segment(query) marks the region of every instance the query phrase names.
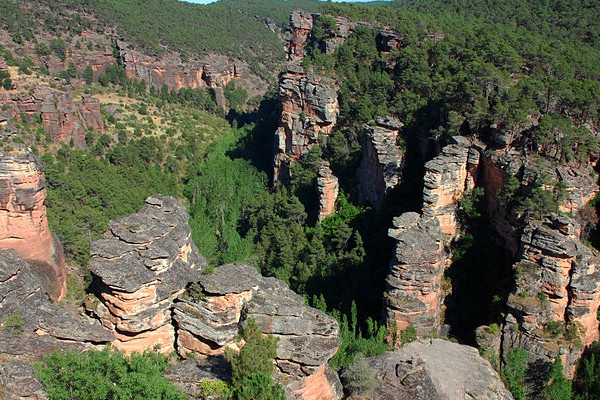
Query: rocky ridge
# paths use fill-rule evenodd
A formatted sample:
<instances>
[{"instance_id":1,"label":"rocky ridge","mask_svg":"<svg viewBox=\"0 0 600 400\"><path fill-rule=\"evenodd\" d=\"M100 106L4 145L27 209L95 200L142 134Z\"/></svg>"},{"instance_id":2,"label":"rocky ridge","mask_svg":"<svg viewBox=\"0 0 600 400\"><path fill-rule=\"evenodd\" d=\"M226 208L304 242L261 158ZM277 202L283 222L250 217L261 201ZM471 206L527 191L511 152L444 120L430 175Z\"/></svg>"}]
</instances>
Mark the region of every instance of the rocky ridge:
<instances>
[{"instance_id":1,"label":"rocky ridge","mask_svg":"<svg viewBox=\"0 0 600 400\"><path fill-rule=\"evenodd\" d=\"M289 175L290 162L304 155L314 146L318 144L321 135L327 136L335 126L339 112L336 83L331 79L319 77L307 72L299 65L288 66L288 71L281 76L279 88L279 97L281 104L281 112L279 126L275 133L274 182Z\"/></svg>"},{"instance_id":2,"label":"rocky ridge","mask_svg":"<svg viewBox=\"0 0 600 400\"><path fill-rule=\"evenodd\" d=\"M525 229L521 237L521 250L519 260L515 266L517 285L515 290L508 299L509 312L503 332L502 352L505 354L516 347L524 348L529 353L531 362L541 361L549 365L558 354L562 357L568 376L572 377L575 365L584 347L599 339L599 325L597 314L600 304L600 272L598 268L600 261L600 255L582 243L579 238L579 226L573 219L563 216L553 215L543 223L531 222Z\"/></svg>"},{"instance_id":3,"label":"rocky ridge","mask_svg":"<svg viewBox=\"0 0 600 400\"><path fill-rule=\"evenodd\" d=\"M3 142L0 157L0 249L14 249L26 260L34 266L36 272L49 288L53 298L59 300L63 298L66 292L66 270L62 246L58 240L49 229L44 201L46 197L45 181L41 163L12 128L8 126L0 131Z\"/></svg>"}]
</instances>

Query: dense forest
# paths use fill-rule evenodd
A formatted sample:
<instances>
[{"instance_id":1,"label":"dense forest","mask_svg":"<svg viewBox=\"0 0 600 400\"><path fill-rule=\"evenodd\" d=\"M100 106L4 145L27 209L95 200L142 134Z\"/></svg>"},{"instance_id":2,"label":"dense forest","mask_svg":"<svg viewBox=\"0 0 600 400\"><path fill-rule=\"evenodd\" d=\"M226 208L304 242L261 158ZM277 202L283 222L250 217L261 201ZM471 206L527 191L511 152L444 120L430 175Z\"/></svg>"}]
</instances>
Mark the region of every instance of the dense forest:
<instances>
[{"instance_id":1,"label":"dense forest","mask_svg":"<svg viewBox=\"0 0 600 400\"><path fill-rule=\"evenodd\" d=\"M265 275L281 278L315 307L333 314L340 323L341 348L330 364L337 369L351 365L357 355L377 355L389 348L387 329L379 326L382 292L393 244L387 233L392 217L421 208L423 166L456 134L486 139L499 130L518 133L514 145L535 159L541 170L552 170L556 162L583 164L598 154L597 134L600 127L600 5L595 1L551 2L533 0L522 2L397 0L375 6L321 3L312 0L272 1L223 0L206 7L173 1L146 1L142 13L137 1L55 0L22 7L9 0L0 0L0 21L16 43L37 42L40 32L77 34L83 30L115 31L149 54L159 57L166 51L176 51L185 59L217 52L275 70L284 68L283 42L266 22L285 25L290 11L297 8L325 13L317 22L303 67L339 81L340 113L336 130L295 164L289 183L272 185L272 143L279 113L276 94L272 89L256 104L249 104L246 92L230 84L224 91L230 110L227 115L216 105L211 89L154 90L127 78L118 64L94 82L75 69L62 76L83 77L87 83L78 91L93 95L117 94L120 117L104 106L106 134L87 132L85 150L53 144L38 122L17 121L18 127L44 163L48 192L47 205L51 229L60 237L70 262L78 266L82 276L69 279L71 292L83 295L88 281L89 244L106 230L108 221L138 210L146 197L157 192L185 199L195 242L212 267L231 262L251 263ZM473 191L458 204L465 235L453 245L454 263L446 277L449 281L478 283L480 292L458 295L448 317L461 321L449 331L454 340L472 344L475 326L500 323L513 282L507 256L485 238L492 234L483 208L481 192ZM364 125L378 117L391 115L403 121L402 140L406 158L403 180L378 211L359 201L356 184ZM557 211L565 189L550 177L537 179L527 187L520 185L521 178L515 170L498 199L520 225L530 215L541 217ZM315 181L321 160L327 160L342 186L335 213L319 223L316 218ZM597 346L586 351L572 385L573 399L599 399ZM323 53L321 42L337 34L334 16L361 22L347 40L332 53ZM522 398L522 356L515 354L502 371L516 398ZM381 26L391 27L402 40L402 48L381 53L376 38ZM549 380L561 384L540 394L545 399L571 398L571 383L563 383L561 373L553 371ZM116 354L105 352L88 357L133 370ZM3 57L21 68L36 69L4 47ZM48 51L66 56L69 42L48 41ZM149 358L153 370L164 371L164 359ZM399 342L414 340L415 331L408 329ZM279 388L267 382L272 398L282 395ZM59 369L62 359L48 359L49 367ZM498 268L480 269L492 259ZM232 365L240 370L243 360L236 359ZM263 379L246 376L237 379Z\"/></svg>"}]
</instances>

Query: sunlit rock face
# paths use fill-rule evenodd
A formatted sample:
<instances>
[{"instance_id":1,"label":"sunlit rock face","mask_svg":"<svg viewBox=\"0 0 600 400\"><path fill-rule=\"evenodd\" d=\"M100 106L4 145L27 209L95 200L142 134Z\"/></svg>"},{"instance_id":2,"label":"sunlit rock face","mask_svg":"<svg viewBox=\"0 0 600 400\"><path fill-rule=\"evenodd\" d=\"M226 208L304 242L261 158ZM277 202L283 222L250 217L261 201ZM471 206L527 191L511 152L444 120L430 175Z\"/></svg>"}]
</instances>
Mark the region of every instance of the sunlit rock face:
<instances>
[{"instance_id":1,"label":"sunlit rock face","mask_svg":"<svg viewBox=\"0 0 600 400\"><path fill-rule=\"evenodd\" d=\"M263 277L251 266L239 264L228 264L217 268L210 273L202 276L193 290L189 290L181 296L175 306L174 312L178 327L178 338L177 347L180 354L196 353L205 356L222 354L226 347L236 346L236 338L245 319L254 319L265 334L270 334L277 338L276 377L286 388L289 398L300 399L340 399L342 392L337 375L327 367L327 362L336 352L340 342L337 336L338 326L336 320L321 312L305 305L302 297L295 293L284 283L274 278Z\"/></svg>"},{"instance_id":2,"label":"sunlit rock face","mask_svg":"<svg viewBox=\"0 0 600 400\"><path fill-rule=\"evenodd\" d=\"M95 279L95 290L100 300L93 311L98 315L103 325L113 331L116 338L113 342L114 346L127 352L140 351L158 346L161 352L169 353L175 350L175 330L172 318L173 301L189 284L198 280L206 264L192 240L186 210L174 198L158 195L148 198L141 211L110 223L109 231L105 234L105 238L92 243L90 269Z\"/></svg>"},{"instance_id":3,"label":"sunlit rock face","mask_svg":"<svg viewBox=\"0 0 600 400\"><path fill-rule=\"evenodd\" d=\"M41 164L35 155L23 144L19 140L11 141L10 137L17 137L16 133L3 132L3 136L8 142L4 144L0 156L0 249L15 249L21 257L32 264L36 272L46 284L53 299L58 300L62 299L66 292L66 271L62 246L49 230L45 204L46 192L44 176Z\"/></svg>"}]
</instances>

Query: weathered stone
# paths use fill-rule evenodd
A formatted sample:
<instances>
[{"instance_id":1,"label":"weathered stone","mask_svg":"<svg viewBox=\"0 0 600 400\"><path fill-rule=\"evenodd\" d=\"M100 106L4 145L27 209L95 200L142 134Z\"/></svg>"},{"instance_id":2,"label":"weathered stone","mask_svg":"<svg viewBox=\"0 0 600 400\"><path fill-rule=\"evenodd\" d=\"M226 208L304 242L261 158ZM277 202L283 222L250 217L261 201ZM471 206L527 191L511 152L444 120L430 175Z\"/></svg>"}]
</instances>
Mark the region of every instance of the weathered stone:
<instances>
[{"instance_id":1,"label":"weathered stone","mask_svg":"<svg viewBox=\"0 0 600 400\"><path fill-rule=\"evenodd\" d=\"M385 195L399 184L404 163L404 156L402 148L398 145L399 135L399 129L404 125L394 118L386 117L377 120L377 125L365 125L362 147L362 158L358 173L358 189L361 200L368 202L375 207L380 206Z\"/></svg>"},{"instance_id":2,"label":"weathered stone","mask_svg":"<svg viewBox=\"0 0 600 400\"><path fill-rule=\"evenodd\" d=\"M44 130L53 137L64 143L69 143L72 139L76 147L81 148L85 147L85 134L89 128L99 132L104 132L103 117L101 113L99 100L87 95L82 95L77 102L70 91L64 92L55 91L38 85L30 93L19 93L0 96L0 106L6 107L12 117L22 116L30 122L34 122L37 118L41 119Z\"/></svg>"},{"instance_id":3,"label":"weathered stone","mask_svg":"<svg viewBox=\"0 0 600 400\"><path fill-rule=\"evenodd\" d=\"M386 282L386 286L384 294L384 305L386 316L386 324L390 330L395 325L399 332L412 325L420 335L437 334L441 324L442 304L441 278L447 261L444 252L443 240L439 222L436 218L423 217L416 213L408 212L394 219L394 228L389 230L389 236L396 240L396 245Z\"/></svg>"},{"instance_id":4,"label":"weathered stone","mask_svg":"<svg viewBox=\"0 0 600 400\"><path fill-rule=\"evenodd\" d=\"M515 265L517 280L516 290L509 297L508 305L510 313L504 327L503 354L516 346L526 349L532 360L540 360L545 363L551 363L556 355L562 355L567 375L572 376L575 364L581 353L582 347L598 340L600 336L597 312L600 305L600 258L597 252L587 247L580 241L578 224L568 217L553 215L543 224L532 222L525 228L521 237L522 246L519 263ZM555 334L548 328L551 323L565 329L582 329L580 338L575 334L568 337L559 331Z\"/></svg>"},{"instance_id":5,"label":"weathered stone","mask_svg":"<svg viewBox=\"0 0 600 400\"><path fill-rule=\"evenodd\" d=\"M332 172L327 162L324 162L319 168L316 183L319 200L319 210L318 219L321 221L328 216L335 213L335 206L339 191L339 185L337 177Z\"/></svg>"},{"instance_id":6,"label":"weathered stone","mask_svg":"<svg viewBox=\"0 0 600 400\"><path fill-rule=\"evenodd\" d=\"M92 311L98 315L103 325L112 330L116 337L112 345L127 352L140 351L159 345L162 352L174 351L175 332L173 327L171 311L173 301L189 284L198 280L206 262L191 239L191 232L187 223L188 216L183 207L174 198L157 195L146 200L146 204L141 211L112 222L105 238L91 244L90 270L99 283L97 295L101 300Z\"/></svg>"},{"instance_id":7,"label":"weathered stone","mask_svg":"<svg viewBox=\"0 0 600 400\"><path fill-rule=\"evenodd\" d=\"M438 339L413 342L406 345L399 350L367 359L368 363L373 367L378 384L371 398L382 400L406 399L425 400L476 399L481 400L513 400L512 395L505 387L497 373L486 360L481 357L476 349Z\"/></svg>"},{"instance_id":8,"label":"weathered stone","mask_svg":"<svg viewBox=\"0 0 600 400\"><path fill-rule=\"evenodd\" d=\"M423 213L428 216L437 218L440 222L442 232L451 239L456 233L457 224L456 219L456 202L466 190L474 189L478 173L479 155L485 146L477 142L472 142L465 138L457 136L453 138L454 143L443 148L442 154L426 163L423 194Z\"/></svg>"},{"instance_id":9,"label":"weathered stone","mask_svg":"<svg viewBox=\"0 0 600 400\"><path fill-rule=\"evenodd\" d=\"M34 265L37 273L51 289L52 298L59 300L63 298L66 292L66 272L62 246L49 229L44 201L46 197L44 175L41 164L35 155L25 145L15 141L7 142L0 155L0 249L14 249L26 260ZM13 132L5 132L2 136L7 140L18 136Z\"/></svg>"},{"instance_id":10,"label":"weathered stone","mask_svg":"<svg viewBox=\"0 0 600 400\"><path fill-rule=\"evenodd\" d=\"M315 145L319 143L319 135L328 135L336 124L339 108L337 97L337 88L333 80L326 78L320 78L307 75L300 66L296 66L283 75L280 80L279 91L279 97L281 104L281 113L279 127L275 133L274 180L278 181L285 169L285 164L290 160L296 159L305 154Z\"/></svg>"},{"instance_id":11,"label":"weathered stone","mask_svg":"<svg viewBox=\"0 0 600 400\"><path fill-rule=\"evenodd\" d=\"M200 278L198 283L203 289L200 296L195 288L195 296L190 290L180 297L175 306L174 312L178 327L178 352L183 355L189 352L196 352L206 356L222 354L225 347L234 345L241 326L246 319L256 320L264 334L270 334L278 338L276 362L278 379L286 386L290 398L306 399L313 398L338 399L341 392L334 376L327 370L326 363L334 354L340 343L337 324L334 319L319 311L304 305L303 298L292 291L282 282L274 278L263 278L253 267L239 264L227 264Z\"/></svg>"},{"instance_id":12,"label":"weathered stone","mask_svg":"<svg viewBox=\"0 0 600 400\"><path fill-rule=\"evenodd\" d=\"M7 400L46 400L47 396L43 390L42 385L36 380L36 370L33 365L17 361L8 361L0 365L0 398Z\"/></svg>"}]
</instances>

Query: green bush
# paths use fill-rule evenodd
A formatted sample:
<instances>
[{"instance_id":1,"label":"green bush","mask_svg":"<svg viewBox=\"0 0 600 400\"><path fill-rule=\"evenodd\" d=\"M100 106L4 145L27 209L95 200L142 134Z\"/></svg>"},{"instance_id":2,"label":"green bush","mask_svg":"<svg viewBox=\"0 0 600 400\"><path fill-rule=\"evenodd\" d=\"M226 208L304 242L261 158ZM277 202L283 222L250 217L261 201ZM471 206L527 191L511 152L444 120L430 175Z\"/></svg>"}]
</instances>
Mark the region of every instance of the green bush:
<instances>
[{"instance_id":1,"label":"green bush","mask_svg":"<svg viewBox=\"0 0 600 400\"><path fill-rule=\"evenodd\" d=\"M140 354L133 353L129 358L121 352L106 347L103 351L90 351L86 353L81 353L70 351L56 351L45 358L45 363L36 365L38 378L42 384L50 400L100 400L111 399L168 400L184 400L188 398L176 389L162 374L168 367L165 356L152 352L147 352Z\"/></svg>"},{"instance_id":2,"label":"green bush","mask_svg":"<svg viewBox=\"0 0 600 400\"><path fill-rule=\"evenodd\" d=\"M527 355L526 351L520 348L516 348L508 353L505 364L502 370L502 374L508 388L511 392L516 400L525 400L525 377L527 366Z\"/></svg>"}]
</instances>

